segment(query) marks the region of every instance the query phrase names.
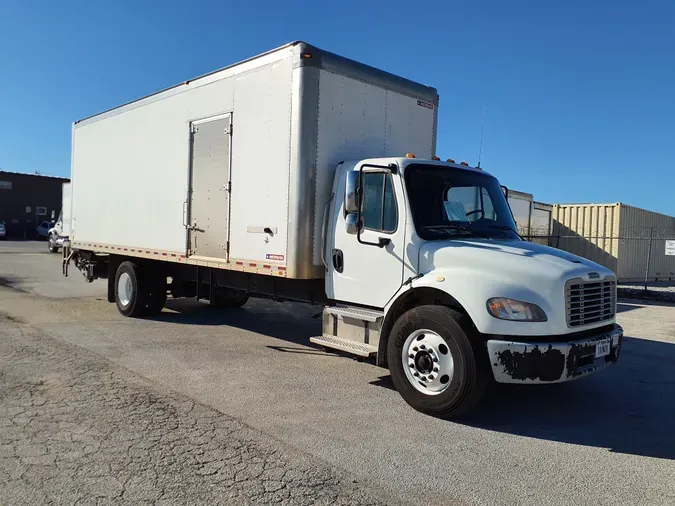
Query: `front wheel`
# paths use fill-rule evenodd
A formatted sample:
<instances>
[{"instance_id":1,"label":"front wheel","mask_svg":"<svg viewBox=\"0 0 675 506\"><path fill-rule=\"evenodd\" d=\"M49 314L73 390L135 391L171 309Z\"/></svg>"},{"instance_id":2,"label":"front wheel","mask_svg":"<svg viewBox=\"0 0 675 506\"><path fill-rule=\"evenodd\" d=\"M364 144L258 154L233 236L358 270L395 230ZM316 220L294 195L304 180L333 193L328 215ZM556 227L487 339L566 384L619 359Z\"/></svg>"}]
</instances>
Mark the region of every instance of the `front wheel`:
<instances>
[{"instance_id":1,"label":"front wheel","mask_svg":"<svg viewBox=\"0 0 675 506\"><path fill-rule=\"evenodd\" d=\"M405 312L394 324L388 342L387 357L393 383L400 394L409 405L420 412L443 418L455 417L471 410L482 398L490 382L486 351L482 348L472 324L466 315L442 306L420 306Z\"/></svg>"},{"instance_id":2,"label":"front wheel","mask_svg":"<svg viewBox=\"0 0 675 506\"><path fill-rule=\"evenodd\" d=\"M57 253L58 251L58 246L56 246L56 239L55 237L52 233L48 238L48 251L52 253Z\"/></svg>"}]
</instances>

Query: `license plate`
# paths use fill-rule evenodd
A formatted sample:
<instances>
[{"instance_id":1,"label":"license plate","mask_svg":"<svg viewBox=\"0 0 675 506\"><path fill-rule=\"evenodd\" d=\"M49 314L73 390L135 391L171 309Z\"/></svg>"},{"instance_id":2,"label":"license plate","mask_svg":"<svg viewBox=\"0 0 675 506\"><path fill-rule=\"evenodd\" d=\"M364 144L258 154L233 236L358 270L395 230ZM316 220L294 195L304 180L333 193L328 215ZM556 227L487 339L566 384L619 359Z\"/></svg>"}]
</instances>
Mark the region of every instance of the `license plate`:
<instances>
[{"instance_id":1,"label":"license plate","mask_svg":"<svg viewBox=\"0 0 675 506\"><path fill-rule=\"evenodd\" d=\"M610 351L610 345L611 339L607 338L597 342L595 352L595 358L603 357L609 355Z\"/></svg>"}]
</instances>

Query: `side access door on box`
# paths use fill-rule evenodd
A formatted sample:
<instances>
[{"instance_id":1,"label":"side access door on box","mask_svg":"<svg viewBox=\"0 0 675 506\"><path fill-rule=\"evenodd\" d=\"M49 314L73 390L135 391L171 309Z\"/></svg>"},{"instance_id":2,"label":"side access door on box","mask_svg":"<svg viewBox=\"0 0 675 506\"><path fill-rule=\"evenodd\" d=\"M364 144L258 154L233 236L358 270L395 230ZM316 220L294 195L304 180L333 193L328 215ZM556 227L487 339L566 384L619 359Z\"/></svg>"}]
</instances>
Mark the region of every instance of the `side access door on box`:
<instances>
[{"instance_id":1,"label":"side access door on box","mask_svg":"<svg viewBox=\"0 0 675 506\"><path fill-rule=\"evenodd\" d=\"M188 232L187 256L224 260L229 261L229 236L231 180L230 175L231 159L232 113L221 115L192 122L190 126L190 176L188 200L189 205L187 226Z\"/></svg>"}]
</instances>

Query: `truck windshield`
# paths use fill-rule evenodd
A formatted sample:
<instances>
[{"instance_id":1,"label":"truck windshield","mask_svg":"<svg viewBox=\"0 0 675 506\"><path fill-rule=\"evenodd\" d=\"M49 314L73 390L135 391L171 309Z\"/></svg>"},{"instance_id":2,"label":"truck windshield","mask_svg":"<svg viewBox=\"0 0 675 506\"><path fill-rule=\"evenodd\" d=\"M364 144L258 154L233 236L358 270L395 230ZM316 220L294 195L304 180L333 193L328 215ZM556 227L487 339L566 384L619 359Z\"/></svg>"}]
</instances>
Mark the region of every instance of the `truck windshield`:
<instances>
[{"instance_id":1,"label":"truck windshield","mask_svg":"<svg viewBox=\"0 0 675 506\"><path fill-rule=\"evenodd\" d=\"M421 238L428 240L439 240L448 238L477 237L507 239L519 239L513 217L497 179L481 172L444 166L414 164L407 167L405 171L405 179L416 231Z\"/></svg>"}]
</instances>

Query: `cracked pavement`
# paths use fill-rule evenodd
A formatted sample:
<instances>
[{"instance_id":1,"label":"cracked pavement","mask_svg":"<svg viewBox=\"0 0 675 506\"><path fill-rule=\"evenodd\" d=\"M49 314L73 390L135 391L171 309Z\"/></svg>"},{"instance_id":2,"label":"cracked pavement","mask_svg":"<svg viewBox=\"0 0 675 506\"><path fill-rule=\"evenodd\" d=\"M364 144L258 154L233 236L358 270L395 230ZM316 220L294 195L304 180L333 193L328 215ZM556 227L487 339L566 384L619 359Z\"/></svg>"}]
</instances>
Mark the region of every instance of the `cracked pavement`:
<instances>
[{"instance_id":1,"label":"cracked pavement","mask_svg":"<svg viewBox=\"0 0 675 506\"><path fill-rule=\"evenodd\" d=\"M303 455L215 410L184 397L161 390L148 381L85 350L52 339L38 330L0 313L0 501L6 505L71 504L79 506L113 504L210 504L379 505L385 502L360 488L353 480L314 458Z\"/></svg>"},{"instance_id":2,"label":"cracked pavement","mask_svg":"<svg viewBox=\"0 0 675 506\"><path fill-rule=\"evenodd\" d=\"M566 504L597 506L675 504L675 410L672 365L675 361L675 304L621 300L618 319L626 331L620 364L588 378L567 384L528 388L518 385L497 389L472 416L449 423L410 410L392 387L387 370L343 355L325 353L309 345L309 337L321 331L316 307L252 299L241 309L217 312L193 301L170 300L161 315L152 319L125 319L105 300L106 284L100 279L88 285L75 270L67 279L61 275L60 256L47 254L44 243L0 242L0 385L0 505L97 503L164 504L270 503L279 491L288 503L408 504L421 493L427 506L508 505L556 506ZM266 448L278 449L276 455L299 479L263 479L263 475L237 483L238 466L254 462ZM224 428L221 450L242 452L238 464L222 453L220 461L198 461L200 441L202 422ZM162 427L168 427L166 438L178 437L178 443L160 437ZM78 440L78 432L93 436L91 440Z\"/></svg>"}]
</instances>

